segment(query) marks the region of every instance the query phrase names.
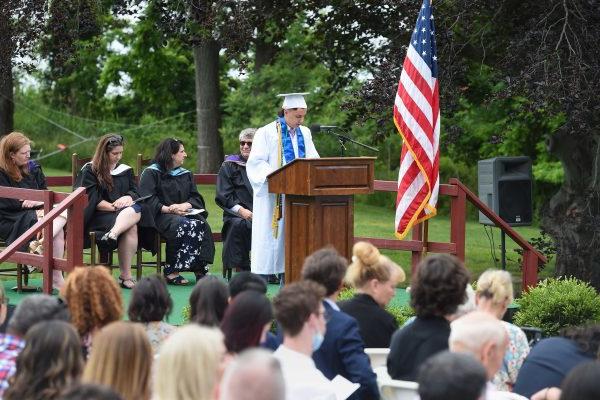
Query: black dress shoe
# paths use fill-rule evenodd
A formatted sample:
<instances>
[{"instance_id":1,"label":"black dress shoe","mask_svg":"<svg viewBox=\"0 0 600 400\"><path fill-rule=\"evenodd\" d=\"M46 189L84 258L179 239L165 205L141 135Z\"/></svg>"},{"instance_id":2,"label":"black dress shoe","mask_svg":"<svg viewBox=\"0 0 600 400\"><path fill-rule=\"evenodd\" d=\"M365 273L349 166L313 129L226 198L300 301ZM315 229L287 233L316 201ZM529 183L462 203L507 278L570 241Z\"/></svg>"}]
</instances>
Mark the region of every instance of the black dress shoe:
<instances>
[{"instance_id":1,"label":"black dress shoe","mask_svg":"<svg viewBox=\"0 0 600 400\"><path fill-rule=\"evenodd\" d=\"M113 250L117 249L118 244L117 240L109 236L109 232L108 232L102 236L99 241L99 245L109 250Z\"/></svg>"}]
</instances>

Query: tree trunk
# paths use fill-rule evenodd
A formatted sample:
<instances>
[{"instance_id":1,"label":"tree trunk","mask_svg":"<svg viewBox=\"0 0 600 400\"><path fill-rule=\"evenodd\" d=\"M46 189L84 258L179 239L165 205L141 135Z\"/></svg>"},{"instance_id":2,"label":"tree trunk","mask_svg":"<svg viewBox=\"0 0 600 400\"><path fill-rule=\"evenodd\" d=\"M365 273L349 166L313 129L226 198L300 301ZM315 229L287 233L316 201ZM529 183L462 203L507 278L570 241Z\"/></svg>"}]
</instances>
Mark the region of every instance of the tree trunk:
<instances>
[{"instance_id":1,"label":"tree trunk","mask_svg":"<svg viewBox=\"0 0 600 400\"><path fill-rule=\"evenodd\" d=\"M13 99L12 57L14 45L12 41L12 35L9 23L9 14L2 12L0 15L0 47L0 136L10 133L13 129L14 108Z\"/></svg>"},{"instance_id":2,"label":"tree trunk","mask_svg":"<svg viewBox=\"0 0 600 400\"><path fill-rule=\"evenodd\" d=\"M278 51L278 47L269 42L267 42L263 36L259 34L256 40L254 72L259 72L261 68L265 65L270 65Z\"/></svg>"},{"instance_id":3,"label":"tree trunk","mask_svg":"<svg viewBox=\"0 0 600 400\"><path fill-rule=\"evenodd\" d=\"M220 120L220 107L219 55L220 45L214 40L209 38L201 40L193 49L195 68L195 81L197 128L197 154L196 169L198 173L216 173L223 160L223 151L222 140L219 134Z\"/></svg>"},{"instance_id":4,"label":"tree trunk","mask_svg":"<svg viewBox=\"0 0 600 400\"><path fill-rule=\"evenodd\" d=\"M549 141L549 151L561 160L565 174L564 183L542 214L542 226L554 239L557 247L556 276L572 276L588 282L598 290L600 289L600 137L596 135L577 135L567 132L558 132Z\"/></svg>"}]
</instances>

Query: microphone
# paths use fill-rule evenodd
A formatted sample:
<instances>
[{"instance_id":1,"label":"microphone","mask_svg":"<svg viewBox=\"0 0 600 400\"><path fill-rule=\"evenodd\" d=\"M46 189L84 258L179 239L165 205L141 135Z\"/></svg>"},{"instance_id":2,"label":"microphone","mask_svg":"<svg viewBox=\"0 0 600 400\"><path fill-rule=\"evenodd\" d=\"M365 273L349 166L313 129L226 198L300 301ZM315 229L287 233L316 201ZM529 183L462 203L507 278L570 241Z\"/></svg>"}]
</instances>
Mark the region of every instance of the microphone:
<instances>
[{"instance_id":1,"label":"microphone","mask_svg":"<svg viewBox=\"0 0 600 400\"><path fill-rule=\"evenodd\" d=\"M321 131L325 131L337 129L338 127L339 126L322 125L318 124L314 124L310 126L311 133L312 132L317 133Z\"/></svg>"}]
</instances>

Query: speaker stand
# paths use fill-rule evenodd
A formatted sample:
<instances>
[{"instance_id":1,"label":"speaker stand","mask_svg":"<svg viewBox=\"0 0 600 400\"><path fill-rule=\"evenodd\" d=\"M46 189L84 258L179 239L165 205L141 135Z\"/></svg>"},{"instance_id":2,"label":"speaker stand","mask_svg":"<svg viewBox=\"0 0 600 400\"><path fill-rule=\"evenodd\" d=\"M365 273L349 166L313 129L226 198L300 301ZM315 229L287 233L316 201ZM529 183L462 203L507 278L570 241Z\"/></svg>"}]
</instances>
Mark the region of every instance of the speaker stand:
<instances>
[{"instance_id":1,"label":"speaker stand","mask_svg":"<svg viewBox=\"0 0 600 400\"><path fill-rule=\"evenodd\" d=\"M506 236L505 232L501 228L501 266L502 270L506 270Z\"/></svg>"}]
</instances>

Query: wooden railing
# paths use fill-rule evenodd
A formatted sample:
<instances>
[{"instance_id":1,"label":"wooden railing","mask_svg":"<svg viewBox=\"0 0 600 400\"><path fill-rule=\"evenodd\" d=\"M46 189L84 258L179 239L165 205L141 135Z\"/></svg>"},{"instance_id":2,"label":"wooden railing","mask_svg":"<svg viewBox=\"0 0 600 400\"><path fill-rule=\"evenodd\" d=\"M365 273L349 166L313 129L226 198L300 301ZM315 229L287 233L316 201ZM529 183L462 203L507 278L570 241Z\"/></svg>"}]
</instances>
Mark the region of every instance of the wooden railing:
<instances>
[{"instance_id":1,"label":"wooden railing","mask_svg":"<svg viewBox=\"0 0 600 400\"><path fill-rule=\"evenodd\" d=\"M471 203L514 241L523 250L522 261L522 286L523 290L536 285L538 266L547 262L546 258L496 214L469 189L457 179L453 178L448 183L440 185L439 196L449 196L451 200L450 223L450 242L444 242L424 241L421 226L413 227L411 240L402 240L365 237L354 237L355 241L367 241L382 249L411 251L411 263L413 271L423 256L423 248L426 247L429 252L453 254L464 262L465 252L467 201ZM375 191L388 192L397 192L397 182L393 181L375 180L374 185ZM217 174L194 174L195 184L216 184ZM47 177L48 186L71 186L71 177ZM221 238L219 233L214 233L214 239L219 242Z\"/></svg>"},{"instance_id":2,"label":"wooden railing","mask_svg":"<svg viewBox=\"0 0 600 400\"><path fill-rule=\"evenodd\" d=\"M0 197L6 198L44 201L44 217L38 221L24 233L0 253L0 263L5 261L41 267L43 272L43 293L52 293L52 271L56 269L69 272L76 266L83 264L83 213L87 200L84 188L79 188L70 194L53 192L49 190L36 190L6 187L0 186ZM52 234L53 221L60 213L68 209L69 215L66 226L66 259L53 257ZM40 255L22 252L17 250L28 243L31 238L42 230L46 240L44 246L44 254Z\"/></svg>"}]
</instances>

